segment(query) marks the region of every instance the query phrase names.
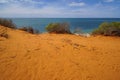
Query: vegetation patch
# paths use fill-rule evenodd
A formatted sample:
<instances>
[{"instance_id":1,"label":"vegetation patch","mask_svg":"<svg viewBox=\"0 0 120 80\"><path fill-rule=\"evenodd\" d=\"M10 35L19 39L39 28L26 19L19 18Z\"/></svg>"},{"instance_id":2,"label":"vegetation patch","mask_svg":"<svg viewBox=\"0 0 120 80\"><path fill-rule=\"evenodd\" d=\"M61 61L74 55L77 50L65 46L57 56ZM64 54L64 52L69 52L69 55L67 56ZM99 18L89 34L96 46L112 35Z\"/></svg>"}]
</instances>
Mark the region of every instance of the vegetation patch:
<instances>
[{"instance_id":1,"label":"vegetation patch","mask_svg":"<svg viewBox=\"0 0 120 80\"><path fill-rule=\"evenodd\" d=\"M99 35L112 36L120 36L120 22L113 22L109 23L105 22L101 24L97 29L92 32L93 35Z\"/></svg>"},{"instance_id":2,"label":"vegetation patch","mask_svg":"<svg viewBox=\"0 0 120 80\"><path fill-rule=\"evenodd\" d=\"M0 19L0 25L6 27L6 29L4 28L5 29L0 29L0 36L4 36L7 37L9 35L6 34L7 30L7 26L8 28L17 29L18 29L14 23L13 22L11 19L1 18ZM32 28L33 27L27 26L25 27L18 28L20 29L18 30L22 30L33 34L38 34L39 32L40 31Z\"/></svg>"},{"instance_id":3,"label":"vegetation patch","mask_svg":"<svg viewBox=\"0 0 120 80\"><path fill-rule=\"evenodd\" d=\"M16 29L16 26L11 19L8 19L0 18L0 25L6 27L14 29Z\"/></svg>"},{"instance_id":4,"label":"vegetation patch","mask_svg":"<svg viewBox=\"0 0 120 80\"><path fill-rule=\"evenodd\" d=\"M39 30L33 29L32 27L28 26L24 27L19 28L19 30L25 31L30 33L33 34L39 34Z\"/></svg>"},{"instance_id":5,"label":"vegetation patch","mask_svg":"<svg viewBox=\"0 0 120 80\"><path fill-rule=\"evenodd\" d=\"M71 34L70 28L68 23L50 23L46 28L46 30L50 33L64 33Z\"/></svg>"}]
</instances>

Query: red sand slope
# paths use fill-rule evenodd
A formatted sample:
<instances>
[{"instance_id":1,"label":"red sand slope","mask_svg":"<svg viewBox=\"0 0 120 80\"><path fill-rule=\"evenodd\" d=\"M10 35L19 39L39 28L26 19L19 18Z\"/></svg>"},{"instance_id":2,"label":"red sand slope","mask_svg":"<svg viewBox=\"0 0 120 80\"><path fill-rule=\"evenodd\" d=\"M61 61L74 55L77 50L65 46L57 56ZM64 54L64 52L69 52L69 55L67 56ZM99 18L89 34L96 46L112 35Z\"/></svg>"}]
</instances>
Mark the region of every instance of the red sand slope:
<instances>
[{"instance_id":1,"label":"red sand slope","mask_svg":"<svg viewBox=\"0 0 120 80\"><path fill-rule=\"evenodd\" d=\"M61 34L46 34L34 35L21 31L8 29L9 38L7 39L0 37L0 80L120 80L120 38L116 37L106 37L100 36L87 38L73 35Z\"/></svg>"}]
</instances>

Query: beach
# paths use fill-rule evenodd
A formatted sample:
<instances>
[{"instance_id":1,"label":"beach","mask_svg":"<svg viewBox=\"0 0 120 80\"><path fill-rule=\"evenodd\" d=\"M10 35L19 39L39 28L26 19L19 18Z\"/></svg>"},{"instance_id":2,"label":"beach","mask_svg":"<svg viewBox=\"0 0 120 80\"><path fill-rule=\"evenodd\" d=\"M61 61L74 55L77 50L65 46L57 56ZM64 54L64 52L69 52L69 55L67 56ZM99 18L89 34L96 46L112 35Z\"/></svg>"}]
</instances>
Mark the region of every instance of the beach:
<instances>
[{"instance_id":1,"label":"beach","mask_svg":"<svg viewBox=\"0 0 120 80\"><path fill-rule=\"evenodd\" d=\"M85 37L69 34L48 34L50 33L36 34L38 35L28 33L23 31L10 29L11 28L7 28L8 39L4 38L5 37L0 37L0 80L120 80L120 37L100 36L95 36ZM1 26L0 27L4 28L5 27Z\"/></svg>"}]
</instances>

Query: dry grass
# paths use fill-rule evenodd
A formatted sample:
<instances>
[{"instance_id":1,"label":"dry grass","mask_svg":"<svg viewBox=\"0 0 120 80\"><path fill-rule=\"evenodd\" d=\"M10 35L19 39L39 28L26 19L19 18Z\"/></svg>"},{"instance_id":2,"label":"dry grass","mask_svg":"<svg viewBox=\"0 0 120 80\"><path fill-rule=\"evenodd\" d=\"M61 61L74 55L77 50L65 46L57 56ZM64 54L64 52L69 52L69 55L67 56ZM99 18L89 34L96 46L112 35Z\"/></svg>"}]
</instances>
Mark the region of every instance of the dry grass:
<instances>
[{"instance_id":1,"label":"dry grass","mask_svg":"<svg viewBox=\"0 0 120 80\"><path fill-rule=\"evenodd\" d=\"M3 37L8 38L7 29L8 28L4 27L0 26L0 37Z\"/></svg>"}]
</instances>

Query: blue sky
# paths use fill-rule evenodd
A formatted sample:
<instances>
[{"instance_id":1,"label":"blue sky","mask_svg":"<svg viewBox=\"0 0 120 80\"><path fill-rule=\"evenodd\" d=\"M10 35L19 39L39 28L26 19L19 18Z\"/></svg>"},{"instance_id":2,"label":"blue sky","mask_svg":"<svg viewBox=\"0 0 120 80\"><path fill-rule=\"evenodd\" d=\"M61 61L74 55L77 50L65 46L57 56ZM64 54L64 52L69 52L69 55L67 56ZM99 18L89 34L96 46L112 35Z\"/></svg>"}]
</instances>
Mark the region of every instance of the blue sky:
<instances>
[{"instance_id":1,"label":"blue sky","mask_svg":"<svg viewBox=\"0 0 120 80\"><path fill-rule=\"evenodd\" d=\"M120 18L120 0L0 0L0 17L31 17L48 18L57 18L55 17L64 18L105 18Z\"/></svg>"}]
</instances>

